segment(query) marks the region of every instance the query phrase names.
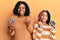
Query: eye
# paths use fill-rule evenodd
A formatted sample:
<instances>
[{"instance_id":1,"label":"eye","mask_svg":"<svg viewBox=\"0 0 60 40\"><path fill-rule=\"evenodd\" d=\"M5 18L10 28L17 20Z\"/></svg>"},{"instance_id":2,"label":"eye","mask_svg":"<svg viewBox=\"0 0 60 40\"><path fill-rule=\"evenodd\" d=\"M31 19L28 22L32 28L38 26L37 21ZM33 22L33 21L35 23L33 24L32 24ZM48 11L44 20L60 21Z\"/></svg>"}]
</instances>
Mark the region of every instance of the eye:
<instances>
[{"instance_id":1,"label":"eye","mask_svg":"<svg viewBox=\"0 0 60 40\"><path fill-rule=\"evenodd\" d=\"M22 7L22 9L25 9L25 7Z\"/></svg>"},{"instance_id":2,"label":"eye","mask_svg":"<svg viewBox=\"0 0 60 40\"><path fill-rule=\"evenodd\" d=\"M47 14L46 17L48 17Z\"/></svg>"}]
</instances>

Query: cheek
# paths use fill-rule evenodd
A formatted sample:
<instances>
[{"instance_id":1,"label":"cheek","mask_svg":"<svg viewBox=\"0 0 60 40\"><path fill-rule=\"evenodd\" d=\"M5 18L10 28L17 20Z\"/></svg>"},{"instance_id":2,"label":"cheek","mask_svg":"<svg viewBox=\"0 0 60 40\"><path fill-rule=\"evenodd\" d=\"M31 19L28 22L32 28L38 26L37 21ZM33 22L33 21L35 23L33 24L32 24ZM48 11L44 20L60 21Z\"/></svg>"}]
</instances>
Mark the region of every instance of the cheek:
<instances>
[{"instance_id":1,"label":"cheek","mask_svg":"<svg viewBox=\"0 0 60 40\"><path fill-rule=\"evenodd\" d=\"M25 9L22 9L22 12L25 13Z\"/></svg>"},{"instance_id":2,"label":"cheek","mask_svg":"<svg viewBox=\"0 0 60 40\"><path fill-rule=\"evenodd\" d=\"M42 15L40 20L43 20L43 16Z\"/></svg>"},{"instance_id":3,"label":"cheek","mask_svg":"<svg viewBox=\"0 0 60 40\"><path fill-rule=\"evenodd\" d=\"M20 10L21 9L18 9L18 13Z\"/></svg>"},{"instance_id":4,"label":"cheek","mask_svg":"<svg viewBox=\"0 0 60 40\"><path fill-rule=\"evenodd\" d=\"M41 19L43 19L43 16L41 16Z\"/></svg>"},{"instance_id":5,"label":"cheek","mask_svg":"<svg viewBox=\"0 0 60 40\"><path fill-rule=\"evenodd\" d=\"M47 21L48 19L48 17L41 16L41 20L43 21Z\"/></svg>"},{"instance_id":6,"label":"cheek","mask_svg":"<svg viewBox=\"0 0 60 40\"><path fill-rule=\"evenodd\" d=\"M20 9L18 9L18 13L20 14Z\"/></svg>"},{"instance_id":7,"label":"cheek","mask_svg":"<svg viewBox=\"0 0 60 40\"><path fill-rule=\"evenodd\" d=\"M24 9L23 9L24 11L26 10Z\"/></svg>"},{"instance_id":8,"label":"cheek","mask_svg":"<svg viewBox=\"0 0 60 40\"><path fill-rule=\"evenodd\" d=\"M25 14L25 9L23 9L22 13Z\"/></svg>"},{"instance_id":9,"label":"cheek","mask_svg":"<svg viewBox=\"0 0 60 40\"><path fill-rule=\"evenodd\" d=\"M25 13L25 9L23 9L24 14Z\"/></svg>"},{"instance_id":10,"label":"cheek","mask_svg":"<svg viewBox=\"0 0 60 40\"><path fill-rule=\"evenodd\" d=\"M48 17L45 17L46 21L48 20Z\"/></svg>"}]
</instances>

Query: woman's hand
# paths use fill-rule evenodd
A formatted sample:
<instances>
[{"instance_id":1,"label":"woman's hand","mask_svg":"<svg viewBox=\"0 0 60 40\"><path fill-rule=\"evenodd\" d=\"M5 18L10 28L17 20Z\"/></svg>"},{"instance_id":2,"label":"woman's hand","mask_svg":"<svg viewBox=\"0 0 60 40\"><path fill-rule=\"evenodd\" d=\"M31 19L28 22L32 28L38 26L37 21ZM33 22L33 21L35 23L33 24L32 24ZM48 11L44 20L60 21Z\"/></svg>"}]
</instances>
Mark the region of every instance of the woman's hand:
<instances>
[{"instance_id":1,"label":"woman's hand","mask_svg":"<svg viewBox=\"0 0 60 40\"><path fill-rule=\"evenodd\" d=\"M16 19L10 18L8 22L8 31L11 36L14 36L15 32L15 27L14 29L15 25L15 20Z\"/></svg>"},{"instance_id":2,"label":"woman's hand","mask_svg":"<svg viewBox=\"0 0 60 40\"><path fill-rule=\"evenodd\" d=\"M15 29L13 27L9 26L8 29L9 34L12 36L16 35L15 34Z\"/></svg>"},{"instance_id":3,"label":"woman's hand","mask_svg":"<svg viewBox=\"0 0 60 40\"><path fill-rule=\"evenodd\" d=\"M26 21L25 19L26 23L27 27L26 27L29 32L32 33L33 29L34 22L33 18L29 17L26 17Z\"/></svg>"},{"instance_id":4,"label":"woman's hand","mask_svg":"<svg viewBox=\"0 0 60 40\"><path fill-rule=\"evenodd\" d=\"M38 23L41 28L43 25L43 24L40 20Z\"/></svg>"}]
</instances>

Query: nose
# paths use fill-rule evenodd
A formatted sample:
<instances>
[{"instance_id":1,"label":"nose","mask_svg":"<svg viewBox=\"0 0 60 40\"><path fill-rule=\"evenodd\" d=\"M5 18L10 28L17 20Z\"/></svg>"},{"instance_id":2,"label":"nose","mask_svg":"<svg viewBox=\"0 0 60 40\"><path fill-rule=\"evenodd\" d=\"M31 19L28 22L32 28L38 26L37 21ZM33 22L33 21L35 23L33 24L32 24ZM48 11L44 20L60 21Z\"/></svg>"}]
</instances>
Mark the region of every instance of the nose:
<instances>
[{"instance_id":1,"label":"nose","mask_svg":"<svg viewBox=\"0 0 60 40\"><path fill-rule=\"evenodd\" d=\"M20 12L22 10L20 7Z\"/></svg>"},{"instance_id":2,"label":"nose","mask_svg":"<svg viewBox=\"0 0 60 40\"><path fill-rule=\"evenodd\" d=\"M20 12L21 11L24 9L20 8Z\"/></svg>"},{"instance_id":3,"label":"nose","mask_svg":"<svg viewBox=\"0 0 60 40\"><path fill-rule=\"evenodd\" d=\"M45 18L45 16L42 17Z\"/></svg>"}]
</instances>

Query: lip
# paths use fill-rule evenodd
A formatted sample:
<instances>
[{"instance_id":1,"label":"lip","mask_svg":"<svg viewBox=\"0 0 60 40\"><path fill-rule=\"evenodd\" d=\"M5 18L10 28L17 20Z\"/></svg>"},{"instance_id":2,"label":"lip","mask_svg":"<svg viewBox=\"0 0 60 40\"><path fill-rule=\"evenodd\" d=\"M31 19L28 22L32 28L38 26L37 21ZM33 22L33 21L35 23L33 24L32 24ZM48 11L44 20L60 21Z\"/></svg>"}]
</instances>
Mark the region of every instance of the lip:
<instances>
[{"instance_id":1,"label":"lip","mask_svg":"<svg viewBox=\"0 0 60 40\"><path fill-rule=\"evenodd\" d=\"M24 11L19 11L19 13L22 13Z\"/></svg>"},{"instance_id":2,"label":"lip","mask_svg":"<svg viewBox=\"0 0 60 40\"><path fill-rule=\"evenodd\" d=\"M44 19L46 18L41 18Z\"/></svg>"}]
</instances>

